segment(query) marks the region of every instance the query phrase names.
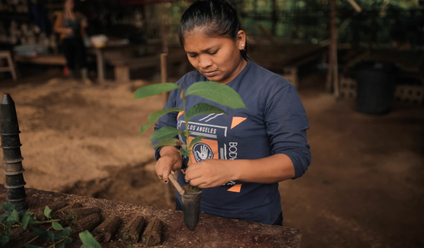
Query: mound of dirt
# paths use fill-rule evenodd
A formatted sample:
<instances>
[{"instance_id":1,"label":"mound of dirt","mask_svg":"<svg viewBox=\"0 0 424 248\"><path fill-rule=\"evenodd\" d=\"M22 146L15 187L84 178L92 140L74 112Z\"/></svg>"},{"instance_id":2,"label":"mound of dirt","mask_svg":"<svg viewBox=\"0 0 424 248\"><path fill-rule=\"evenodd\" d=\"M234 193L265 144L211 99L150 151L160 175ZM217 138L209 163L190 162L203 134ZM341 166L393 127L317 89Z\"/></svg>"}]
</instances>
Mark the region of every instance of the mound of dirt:
<instances>
[{"instance_id":1,"label":"mound of dirt","mask_svg":"<svg viewBox=\"0 0 424 248\"><path fill-rule=\"evenodd\" d=\"M154 151L149 142L152 129L142 136L138 135L140 126L147 122L148 113L162 108L165 102L165 95L154 96L147 99L133 100L133 93L139 87L148 83L139 80L126 83L110 83L88 86L76 81L55 78L43 84L24 84L13 87L1 89L1 93L9 93L15 102L21 133L20 137L22 145L21 150L24 158L23 165L26 171L24 175L27 187L56 192L64 192L127 202L164 208L174 208L170 194L170 186L159 183L151 183L159 180L154 172ZM0 176L0 183L4 183L5 178ZM165 194L167 200L162 199Z\"/></svg>"}]
</instances>

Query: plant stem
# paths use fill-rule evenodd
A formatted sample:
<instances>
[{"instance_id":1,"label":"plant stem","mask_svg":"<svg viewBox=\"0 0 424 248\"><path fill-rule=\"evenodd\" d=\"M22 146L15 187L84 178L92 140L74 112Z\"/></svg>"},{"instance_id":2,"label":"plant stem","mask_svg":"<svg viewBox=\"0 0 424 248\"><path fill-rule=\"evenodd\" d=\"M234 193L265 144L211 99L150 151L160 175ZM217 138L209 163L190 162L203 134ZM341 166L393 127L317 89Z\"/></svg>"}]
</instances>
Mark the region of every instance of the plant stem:
<instances>
[{"instance_id":1,"label":"plant stem","mask_svg":"<svg viewBox=\"0 0 424 248\"><path fill-rule=\"evenodd\" d=\"M34 238L27 242L27 244L29 244L34 241L41 236L38 235L34 237ZM48 229L45 230L49 230L53 227L49 227Z\"/></svg>"},{"instance_id":2,"label":"plant stem","mask_svg":"<svg viewBox=\"0 0 424 248\"><path fill-rule=\"evenodd\" d=\"M51 219L53 220L41 221L33 223L34 224L43 224L47 223L58 222L63 221L60 219Z\"/></svg>"},{"instance_id":3,"label":"plant stem","mask_svg":"<svg viewBox=\"0 0 424 248\"><path fill-rule=\"evenodd\" d=\"M190 152L191 150L189 146L189 139L190 133L188 129L189 121L187 118L186 112L186 99L187 97L183 94L184 92L182 88L182 95L181 93L183 100L183 113L185 121L185 128L186 126L185 132L185 136L187 145L187 149L190 154ZM189 153L188 159L189 157L189 161L188 164L191 164L191 157Z\"/></svg>"},{"instance_id":4,"label":"plant stem","mask_svg":"<svg viewBox=\"0 0 424 248\"><path fill-rule=\"evenodd\" d=\"M69 236L65 237L62 239L56 242L55 242L50 246L47 248L51 248L55 247L55 245L65 241L68 237Z\"/></svg>"}]
</instances>

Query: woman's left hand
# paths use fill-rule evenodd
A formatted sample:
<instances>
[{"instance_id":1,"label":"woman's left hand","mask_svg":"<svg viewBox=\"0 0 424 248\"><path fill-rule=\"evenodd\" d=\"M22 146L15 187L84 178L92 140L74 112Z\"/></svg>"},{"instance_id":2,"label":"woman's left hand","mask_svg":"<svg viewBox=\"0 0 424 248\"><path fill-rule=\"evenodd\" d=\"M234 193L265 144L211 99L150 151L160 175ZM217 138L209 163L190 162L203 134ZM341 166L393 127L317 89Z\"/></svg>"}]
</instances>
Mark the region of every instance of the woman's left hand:
<instances>
[{"instance_id":1,"label":"woman's left hand","mask_svg":"<svg viewBox=\"0 0 424 248\"><path fill-rule=\"evenodd\" d=\"M233 161L212 159L208 159L191 165L187 168L185 178L186 181L189 181L192 186L196 186L200 188L206 188L217 187L222 185L232 180L234 176L234 172L229 164Z\"/></svg>"}]
</instances>

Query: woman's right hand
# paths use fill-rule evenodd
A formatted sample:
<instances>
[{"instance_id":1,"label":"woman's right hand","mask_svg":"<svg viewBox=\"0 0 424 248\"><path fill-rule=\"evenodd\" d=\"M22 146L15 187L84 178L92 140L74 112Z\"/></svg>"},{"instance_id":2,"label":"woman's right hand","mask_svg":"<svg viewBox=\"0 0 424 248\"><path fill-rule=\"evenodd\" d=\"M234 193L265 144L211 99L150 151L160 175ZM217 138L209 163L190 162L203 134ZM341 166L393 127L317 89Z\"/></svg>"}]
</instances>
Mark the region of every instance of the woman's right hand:
<instances>
[{"instance_id":1,"label":"woman's right hand","mask_svg":"<svg viewBox=\"0 0 424 248\"><path fill-rule=\"evenodd\" d=\"M177 149L173 146L166 146L161 149L160 154L161 157L159 159L156 163L155 166L156 172L160 180L164 180L166 184L168 181L168 175L176 170L181 169L182 165L182 158L180 154Z\"/></svg>"},{"instance_id":2,"label":"woman's right hand","mask_svg":"<svg viewBox=\"0 0 424 248\"><path fill-rule=\"evenodd\" d=\"M73 35L74 32L72 28L66 28L66 29L65 33L71 35Z\"/></svg>"}]
</instances>

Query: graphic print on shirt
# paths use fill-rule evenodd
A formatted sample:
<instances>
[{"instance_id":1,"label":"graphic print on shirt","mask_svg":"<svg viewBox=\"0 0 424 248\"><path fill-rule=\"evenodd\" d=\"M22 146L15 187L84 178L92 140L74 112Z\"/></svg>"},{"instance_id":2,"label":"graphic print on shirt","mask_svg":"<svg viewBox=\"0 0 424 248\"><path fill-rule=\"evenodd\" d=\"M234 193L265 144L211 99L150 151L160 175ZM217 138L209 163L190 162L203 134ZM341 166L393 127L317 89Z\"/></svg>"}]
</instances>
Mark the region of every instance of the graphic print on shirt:
<instances>
[{"instance_id":1,"label":"graphic print on shirt","mask_svg":"<svg viewBox=\"0 0 424 248\"><path fill-rule=\"evenodd\" d=\"M226 138L228 134L228 130L234 128L245 120L247 119L243 117L232 117L228 126L216 125L210 123L216 120L224 114L210 114L195 121L189 121L188 129L193 136L189 136L188 145L197 136L203 136L203 139L192 147L192 151L190 154L191 163L196 163L208 159L215 159L232 160L237 159L237 148L238 142L218 142L218 136ZM233 186L227 191L239 193L241 189L241 184L237 184L233 180L223 185L224 186ZM177 128L180 130L185 130L185 121L178 119L178 123ZM178 117L180 117L182 113L179 113Z\"/></svg>"}]
</instances>

